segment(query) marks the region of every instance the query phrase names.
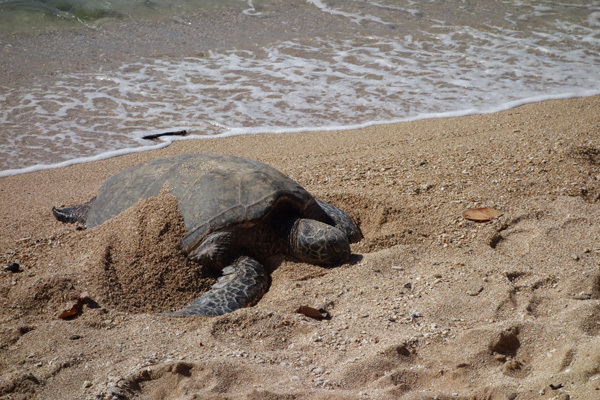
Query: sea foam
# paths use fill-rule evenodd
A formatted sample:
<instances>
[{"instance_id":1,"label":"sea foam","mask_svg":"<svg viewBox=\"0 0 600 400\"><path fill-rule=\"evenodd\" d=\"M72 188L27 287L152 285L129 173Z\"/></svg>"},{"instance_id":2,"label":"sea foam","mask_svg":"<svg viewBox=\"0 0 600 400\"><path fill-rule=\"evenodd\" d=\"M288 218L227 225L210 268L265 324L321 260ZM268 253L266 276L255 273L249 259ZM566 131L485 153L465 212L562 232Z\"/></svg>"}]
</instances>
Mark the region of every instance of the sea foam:
<instances>
[{"instance_id":1,"label":"sea foam","mask_svg":"<svg viewBox=\"0 0 600 400\"><path fill-rule=\"evenodd\" d=\"M0 123L8 137L2 137L0 176L80 162L163 146L177 139L167 138L159 144L150 144L141 136L182 126L192 134L188 138L217 137L246 134L297 132L311 130L346 129L385 123L498 111L529 102L549 99L600 94L598 11L588 14L587 21L558 17L552 7L528 6L529 14L519 14L509 8L495 20L477 21L462 25L436 18L423 22L416 2L405 2L403 7L383 1L370 2L368 11L356 11L357 2L335 3L313 0L309 4L336 18L346 19L357 26L364 24L387 25L392 23L391 9L413 26L396 28L388 35L331 36L279 41L258 48L213 50L196 57L145 58L110 69L106 67L100 71L63 74L56 82L34 81L26 88L1 88ZM525 20L525 28L537 17L537 30L516 29ZM248 0L246 13L259 13L253 2Z\"/></svg>"}]
</instances>

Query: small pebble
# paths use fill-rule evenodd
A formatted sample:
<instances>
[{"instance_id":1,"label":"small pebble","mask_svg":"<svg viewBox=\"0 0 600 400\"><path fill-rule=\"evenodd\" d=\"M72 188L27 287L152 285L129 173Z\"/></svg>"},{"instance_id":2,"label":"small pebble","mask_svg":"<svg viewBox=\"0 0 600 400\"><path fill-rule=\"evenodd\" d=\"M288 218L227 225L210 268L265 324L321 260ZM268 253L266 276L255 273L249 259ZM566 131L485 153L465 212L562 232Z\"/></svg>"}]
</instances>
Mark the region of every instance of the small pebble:
<instances>
[{"instance_id":1,"label":"small pebble","mask_svg":"<svg viewBox=\"0 0 600 400\"><path fill-rule=\"evenodd\" d=\"M483 288L484 287L480 286L473 289L468 290L466 293L470 296L476 296L480 294L483 290Z\"/></svg>"},{"instance_id":2,"label":"small pebble","mask_svg":"<svg viewBox=\"0 0 600 400\"><path fill-rule=\"evenodd\" d=\"M20 266L18 263L14 262L6 266L5 269L6 271L14 273L20 272L23 270L20 270Z\"/></svg>"},{"instance_id":3,"label":"small pebble","mask_svg":"<svg viewBox=\"0 0 600 400\"><path fill-rule=\"evenodd\" d=\"M522 364L520 361L512 359L513 360L508 360L503 366L504 371L509 371L520 370L522 366Z\"/></svg>"}]
</instances>

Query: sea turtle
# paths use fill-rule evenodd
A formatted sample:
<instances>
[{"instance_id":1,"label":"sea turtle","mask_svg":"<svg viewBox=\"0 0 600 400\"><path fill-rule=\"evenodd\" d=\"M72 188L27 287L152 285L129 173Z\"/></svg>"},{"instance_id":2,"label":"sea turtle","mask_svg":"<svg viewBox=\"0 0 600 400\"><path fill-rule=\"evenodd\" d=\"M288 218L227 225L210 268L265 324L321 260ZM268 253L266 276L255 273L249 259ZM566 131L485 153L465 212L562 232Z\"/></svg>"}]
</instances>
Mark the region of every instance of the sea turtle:
<instances>
[{"instance_id":1,"label":"sea turtle","mask_svg":"<svg viewBox=\"0 0 600 400\"><path fill-rule=\"evenodd\" d=\"M349 243L359 241L362 236L359 229L345 212L326 202L316 199L291 178L263 163L229 155L205 154L187 154L156 160L124 170L107 179L100 188L97 197L81 205L62 209L52 208L54 215L60 222L83 222L89 228L99 225L135 204L141 199L159 195L164 186L176 199L186 227L186 234L182 240L182 249L188 256L207 267L222 270L222 275L213 287L183 309L167 314L174 315L221 315L256 303L267 290L269 277L260 261L273 254L285 254L310 263L326 266L348 261L351 254Z\"/></svg>"}]
</instances>

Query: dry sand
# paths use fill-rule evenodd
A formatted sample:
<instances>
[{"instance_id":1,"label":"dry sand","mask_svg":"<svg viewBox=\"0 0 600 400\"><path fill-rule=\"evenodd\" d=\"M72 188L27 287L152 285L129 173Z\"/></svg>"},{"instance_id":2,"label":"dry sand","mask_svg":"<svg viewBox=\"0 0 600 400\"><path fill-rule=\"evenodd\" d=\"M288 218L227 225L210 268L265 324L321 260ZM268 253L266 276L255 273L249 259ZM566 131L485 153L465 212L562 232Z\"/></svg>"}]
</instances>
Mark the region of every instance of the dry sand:
<instances>
[{"instance_id":1,"label":"dry sand","mask_svg":"<svg viewBox=\"0 0 600 400\"><path fill-rule=\"evenodd\" d=\"M1 263L18 262L23 272L0 271L0 399L238 399L600 399L600 96L527 105L495 114L395 124L352 131L234 137L227 139L179 142L166 149L52 170L0 179L0 204L4 214L0 241ZM190 152L230 153L266 162L291 176L314 194L348 211L360 225L365 239L353 246L354 258L348 263L329 270L276 256L268 262L272 278L270 290L256 306L219 317L167 318L154 313L182 306L208 287L214 278L179 254L178 241L183 229L174 198L166 195L144 201L104 225L88 231L54 221L50 207L82 203L94 195L103 180L121 169L155 158ZM503 214L488 223L475 223L463 219L460 212L472 207L494 207ZM75 319L65 320L56 317L86 291L92 300ZM317 321L294 312L301 305L327 308L332 319Z\"/></svg>"}]
</instances>

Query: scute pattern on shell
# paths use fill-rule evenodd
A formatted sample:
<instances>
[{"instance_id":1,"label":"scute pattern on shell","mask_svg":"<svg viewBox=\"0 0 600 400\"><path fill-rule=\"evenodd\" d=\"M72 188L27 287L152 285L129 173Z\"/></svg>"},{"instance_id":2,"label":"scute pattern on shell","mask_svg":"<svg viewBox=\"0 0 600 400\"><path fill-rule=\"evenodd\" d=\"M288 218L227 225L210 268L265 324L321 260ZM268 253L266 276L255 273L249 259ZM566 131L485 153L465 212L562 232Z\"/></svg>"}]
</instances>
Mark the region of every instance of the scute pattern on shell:
<instances>
[{"instance_id":1,"label":"scute pattern on shell","mask_svg":"<svg viewBox=\"0 0 600 400\"><path fill-rule=\"evenodd\" d=\"M228 227L238 225L251 226L262 220L271 210L276 202L285 199L303 215L306 210L318 207L314 198L304 189L291 179L275 169L262 163L233 156L212 154L187 154L157 160L127 169L107 179L101 187L88 215L87 226L94 227L115 216L141 199L158 195L164 186L178 199L178 206L183 217L188 234L182 240L183 250L187 252L194 248L207 234Z\"/></svg>"}]
</instances>

